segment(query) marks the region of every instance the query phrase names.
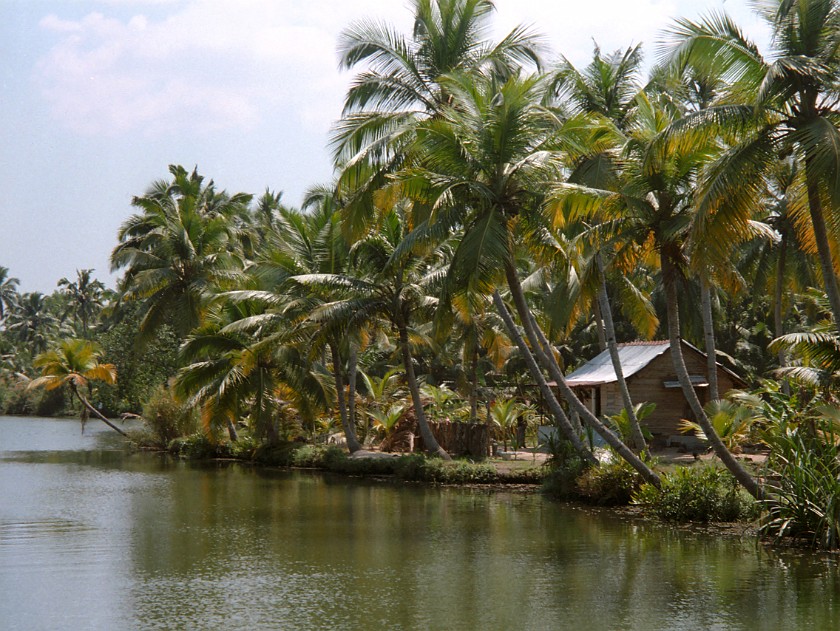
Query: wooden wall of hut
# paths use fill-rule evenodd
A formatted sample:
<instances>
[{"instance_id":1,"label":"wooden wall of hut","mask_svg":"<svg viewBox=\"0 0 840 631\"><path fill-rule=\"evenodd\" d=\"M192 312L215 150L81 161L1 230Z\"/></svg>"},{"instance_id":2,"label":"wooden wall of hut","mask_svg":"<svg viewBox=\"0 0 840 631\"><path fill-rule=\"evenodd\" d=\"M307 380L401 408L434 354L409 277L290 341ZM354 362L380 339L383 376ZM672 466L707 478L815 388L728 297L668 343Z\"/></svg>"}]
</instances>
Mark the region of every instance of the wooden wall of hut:
<instances>
[{"instance_id":1,"label":"wooden wall of hut","mask_svg":"<svg viewBox=\"0 0 840 631\"><path fill-rule=\"evenodd\" d=\"M452 456L466 456L483 459L490 455L490 428L484 423L475 423L444 421L430 421L429 424L436 439L444 450ZM422 439L418 434L415 438L415 451L421 451L425 449Z\"/></svg>"}]
</instances>

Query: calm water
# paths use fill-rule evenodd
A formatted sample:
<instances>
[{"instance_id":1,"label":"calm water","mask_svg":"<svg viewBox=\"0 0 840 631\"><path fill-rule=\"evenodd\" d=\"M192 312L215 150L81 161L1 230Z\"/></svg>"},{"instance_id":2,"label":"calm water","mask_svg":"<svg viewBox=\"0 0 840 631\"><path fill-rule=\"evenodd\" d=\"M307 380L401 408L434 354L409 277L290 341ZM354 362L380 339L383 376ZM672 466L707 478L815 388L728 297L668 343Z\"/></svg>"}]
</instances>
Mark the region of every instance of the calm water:
<instances>
[{"instance_id":1,"label":"calm water","mask_svg":"<svg viewBox=\"0 0 840 631\"><path fill-rule=\"evenodd\" d=\"M122 452L119 435L92 421L82 436L76 421L0 417L0 629L481 629L840 629L840 572L835 559L812 555L772 554L747 541L721 540L544 501L540 496L414 487L254 469L237 465L195 466L148 454Z\"/></svg>"}]
</instances>

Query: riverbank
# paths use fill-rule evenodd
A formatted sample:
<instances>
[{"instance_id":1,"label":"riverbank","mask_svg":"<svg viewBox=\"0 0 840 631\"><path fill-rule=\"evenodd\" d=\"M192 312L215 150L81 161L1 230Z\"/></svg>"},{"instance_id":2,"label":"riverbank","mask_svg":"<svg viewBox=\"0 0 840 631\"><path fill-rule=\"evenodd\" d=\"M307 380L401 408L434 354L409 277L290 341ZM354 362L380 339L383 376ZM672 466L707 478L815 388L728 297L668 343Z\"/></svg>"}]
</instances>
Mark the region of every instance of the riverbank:
<instances>
[{"instance_id":1,"label":"riverbank","mask_svg":"<svg viewBox=\"0 0 840 631\"><path fill-rule=\"evenodd\" d=\"M234 443L212 443L201 434L170 441L167 451L177 457L189 460L221 459L245 462L256 466L315 470L355 477L389 478L400 481L438 485L467 486L538 491L554 499L604 507L626 507L634 503L647 518L676 523L744 522L753 523L759 514L758 505L741 489L730 475L704 457L692 458L684 463L676 463L684 454L666 454L663 462L656 465L663 477L662 491L647 487L637 473L623 461L605 462L593 468L573 457L558 460L544 453L524 450L477 462L463 459L444 460L420 454L401 454L364 450L349 455L342 447L296 443L268 446L244 438Z\"/></svg>"}]
</instances>

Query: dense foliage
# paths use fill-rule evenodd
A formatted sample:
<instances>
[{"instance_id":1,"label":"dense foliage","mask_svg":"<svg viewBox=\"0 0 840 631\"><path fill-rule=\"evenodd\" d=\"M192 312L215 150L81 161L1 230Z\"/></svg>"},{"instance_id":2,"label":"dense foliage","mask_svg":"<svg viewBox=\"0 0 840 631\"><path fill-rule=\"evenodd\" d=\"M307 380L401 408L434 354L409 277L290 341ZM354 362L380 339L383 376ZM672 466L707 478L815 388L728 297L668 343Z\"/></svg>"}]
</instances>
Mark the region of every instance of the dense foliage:
<instances>
[{"instance_id":1,"label":"dense foliage","mask_svg":"<svg viewBox=\"0 0 840 631\"><path fill-rule=\"evenodd\" d=\"M519 27L497 43L486 40L494 5L487 0L414 0L415 28L409 36L365 20L347 27L340 40L341 65L355 74L333 136L336 180L310 189L302 210L288 207L269 189L261 197L218 190L210 179L177 165L132 202L136 212L121 226L112 255L113 269L122 273L116 291L106 290L89 269L59 281L54 294L18 293L18 281L0 266L0 412L69 411L70 397L47 400L28 385L45 355L67 338L98 341L102 362L116 367L117 385L88 384L89 401L110 413L145 411L159 440L185 453L221 453L224 436L238 449L269 450L288 441L342 440L352 453L375 441L409 448L417 431L427 452L448 458L428 422L487 422L504 448L533 436L535 423L555 425L568 453L555 478L557 486L610 501L625 501L641 480L647 484L639 497L667 519L724 519L742 514L739 485L772 508L767 532L812 536L824 546L837 546L836 525L811 524L811 517L835 512L836 489L809 495L805 487L766 485L733 454L744 443L767 445L779 476L812 468L813 443L769 440L781 425L830 418L837 410L840 309L840 141L837 75L840 70L840 4L835 0L759 3L773 34L773 51L765 56L724 14L673 23L658 65L644 77L641 46L606 54L596 47L590 65L545 64L535 34ZM714 469L661 476L646 457L645 402L632 402L617 357L617 342L667 337L692 424L737 482ZM611 352L625 411L613 419L598 418L567 385L564 373L600 349ZM709 370L710 400L704 408L682 359L680 339L687 339L752 382L753 395L725 396ZM201 438L178 438L194 428L182 418L178 404L199 411ZM437 462L407 459L399 466L434 480ZM594 468L596 435L621 462ZM833 472L837 456L819 454L820 470ZM168 381L179 403L154 396Z\"/></svg>"}]
</instances>

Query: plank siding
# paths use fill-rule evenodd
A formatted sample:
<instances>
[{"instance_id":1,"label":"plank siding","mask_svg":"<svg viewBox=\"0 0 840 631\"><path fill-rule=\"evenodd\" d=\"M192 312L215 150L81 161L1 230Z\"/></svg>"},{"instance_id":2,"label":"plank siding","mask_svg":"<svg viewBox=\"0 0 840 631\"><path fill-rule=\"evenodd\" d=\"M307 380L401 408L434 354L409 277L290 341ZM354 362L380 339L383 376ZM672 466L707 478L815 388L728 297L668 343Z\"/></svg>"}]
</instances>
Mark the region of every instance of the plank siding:
<instances>
[{"instance_id":1,"label":"plank siding","mask_svg":"<svg viewBox=\"0 0 840 631\"><path fill-rule=\"evenodd\" d=\"M682 436L679 428L680 420L693 417L680 388L666 388L664 383L677 381L670 350L654 359L640 371L627 379L628 388L634 404L645 402L655 402L657 407L654 412L643 422L643 426L654 436L654 441L660 443L668 441L671 436ZM603 415L618 414L623 406L617 384L613 382L600 385L602 407L601 411ZM690 375L706 376L706 361L704 355L687 346L683 346L684 358ZM729 390L744 385L735 381L727 371L719 367L718 372L719 389L722 396ZM708 401L708 387L695 388L703 405Z\"/></svg>"}]
</instances>

